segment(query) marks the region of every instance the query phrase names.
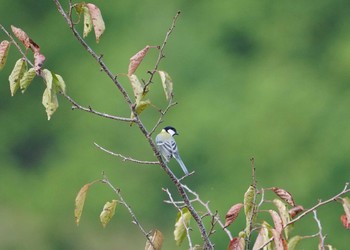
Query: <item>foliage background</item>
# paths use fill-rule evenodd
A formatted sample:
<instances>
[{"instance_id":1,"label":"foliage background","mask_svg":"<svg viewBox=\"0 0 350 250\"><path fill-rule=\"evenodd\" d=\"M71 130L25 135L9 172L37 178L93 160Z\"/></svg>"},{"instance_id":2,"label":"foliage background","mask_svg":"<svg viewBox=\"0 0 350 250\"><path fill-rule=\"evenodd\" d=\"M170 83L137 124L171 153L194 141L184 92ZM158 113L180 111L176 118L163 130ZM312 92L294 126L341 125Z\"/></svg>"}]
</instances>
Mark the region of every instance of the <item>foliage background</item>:
<instances>
[{"instance_id":1,"label":"foliage background","mask_svg":"<svg viewBox=\"0 0 350 250\"><path fill-rule=\"evenodd\" d=\"M193 188L223 216L231 205L242 201L243 195L251 181L250 157L254 156L256 160L258 184L265 187L278 186L290 190L298 204L310 207L320 198L327 198L341 190L345 182L350 180L349 160L350 142L349 110L350 104L350 1L340 0L298 1L183 1L136 1L121 0L117 1L95 1L102 11L108 29L97 46L92 36L87 39L96 51L104 54L104 60L115 73L126 72L130 57L146 45L160 44L177 10L183 11L166 49L166 58L160 66L174 78L175 97L179 104L167 115L165 123L175 126L181 134L177 139L182 157L190 170L196 170L196 175L187 179L186 183ZM41 80L37 79L24 95L10 96L7 78L19 55L12 46L6 67L0 73L0 116L2 128L0 132L0 249L142 249L145 241L138 229L132 224L127 211L120 206L112 223L104 230L99 223L98 216L105 201L113 199L114 195L106 186L97 185L89 192L81 224L76 228L73 218L73 206L75 195L83 184L101 177L103 170L119 189L147 229L157 228L163 232L165 237L164 249L175 249L172 233L176 212L172 207L161 202L166 198L160 187L173 187L160 168L125 163L102 152L93 146L93 141L120 153L140 159L155 159L135 127L72 110L67 102L60 97L60 107L49 123L41 103L43 88ZM45 66L63 76L68 88L68 93L80 103L104 112L128 116L127 108L116 89L82 48L75 41L52 1L14 1L4 0L0 9L0 21L7 29L12 24L25 30L40 46L47 59ZM339 220L342 209L338 203L320 209L319 214L329 244L344 250L349 243L349 232L343 229ZM295 232L310 235L317 232L316 224L311 217L296 225ZM153 66L157 52L152 50L136 73L141 77ZM152 88L151 99L157 107L166 104L158 81ZM227 237L219 230L214 237L217 249L225 249L228 243ZM150 129L157 116L157 111L149 110L141 115ZM243 216L230 228L235 236L243 228L244 220ZM318 239L309 239L302 244L301 249L315 249ZM121 78L126 88L130 89L127 79ZM174 169L180 176L180 169L173 163Z\"/></svg>"}]
</instances>

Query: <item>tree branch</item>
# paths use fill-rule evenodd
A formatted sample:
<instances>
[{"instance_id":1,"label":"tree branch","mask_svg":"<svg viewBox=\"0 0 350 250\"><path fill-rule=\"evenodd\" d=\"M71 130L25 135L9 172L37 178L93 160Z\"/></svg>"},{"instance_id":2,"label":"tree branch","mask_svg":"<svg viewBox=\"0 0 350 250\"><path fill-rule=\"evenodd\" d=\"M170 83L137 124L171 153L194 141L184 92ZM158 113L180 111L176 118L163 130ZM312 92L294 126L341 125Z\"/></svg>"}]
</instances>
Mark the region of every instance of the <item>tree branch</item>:
<instances>
[{"instance_id":1,"label":"tree branch","mask_svg":"<svg viewBox=\"0 0 350 250\"><path fill-rule=\"evenodd\" d=\"M134 162L140 164L157 165L159 165L159 162L155 161L143 161L134 159L130 157L127 157L117 153L115 153L104 148L96 143L94 143L94 145L103 151L111 155L119 157L123 159L123 161L129 161Z\"/></svg>"}]
</instances>

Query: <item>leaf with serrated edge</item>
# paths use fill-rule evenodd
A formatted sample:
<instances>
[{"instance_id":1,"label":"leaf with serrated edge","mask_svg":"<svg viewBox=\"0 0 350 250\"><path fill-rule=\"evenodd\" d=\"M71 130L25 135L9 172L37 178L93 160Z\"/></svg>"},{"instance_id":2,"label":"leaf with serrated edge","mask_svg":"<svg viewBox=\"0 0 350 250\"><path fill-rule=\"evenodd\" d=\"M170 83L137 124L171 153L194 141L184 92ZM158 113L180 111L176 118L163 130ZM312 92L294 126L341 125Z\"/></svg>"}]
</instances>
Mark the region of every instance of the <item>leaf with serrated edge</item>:
<instances>
[{"instance_id":1,"label":"leaf with serrated edge","mask_svg":"<svg viewBox=\"0 0 350 250\"><path fill-rule=\"evenodd\" d=\"M186 230L187 227L189 226L191 215L188 209L185 206L177 215L176 221L175 223L174 238L177 246L180 246L186 236L187 231Z\"/></svg>"},{"instance_id":2,"label":"leaf with serrated edge","mask_svg":"<svg viewBox=\"0 0 350 250\"><path fill-rule=\"evenodd\" d=\"M91 185L90 182L89 184L85 184L80 190L77 195L75 201L75 211L74 209L75 221L78 226L79 224L83 209L87 194L88 190Z\"/></svg>"},{"instance_id":3,"label":"leaf with serrated edge","mask_svg":"<svg viewBox=\"0 0 350 250\"><path fill-rule=\"evenodd\" d=\"M112 202L106 202L100 215L100 220L104 228L108 224L114 215L115 214L115 210L117 205L117 200L112 200Z\"/></svg>"},{"instance_id":4,"label":"leaf with serrated edge","mask_svg":"<svg viewBox=\"0 0 350 250\"><path fill-rule=\"evenodd\" d=\"M271 188L274 193L289 204L293 207L295 206L295 203L291 194L287 191L281 188L275 187L273 187Z\"/></svg>"},{"instance_id":5,"label":"leaf with serrated edge","mask_svg":"<svg viewBox=\"0 0 350 250\"><path fill-rule=\"evenodd\" d=\"M298 245L298 244L303 238L301 236L297 235L293 237L288 241L288 250L295 250L297 245Z\"/></svg>"},{"instance_id":6,"label":"leaf with serrated edge","mask_svg":"<svg viewBox=\"0 0 350 250\"><path fill-rule=\"evenodd\" d=\"M158 71L158 72L160 76L161 80L165 95L167 100L170 100L172 98L173 94L173 82L171 78L167 72L163 71Z\"/></svg>"},{"instance_id":7,"label":"leaf with serrated edge","mask_svg":"<svg viewBox=\"0 0 350 250\"><path fill-rule=\"evenodd\" d=\"M0 43L0 70L2 70L6 63L9 50L11 43L9 41L5 40Z\"/></svg>"},{"instance_id":8,"label":"leaf with serrated edge","mask_svg":"<svg viewBox=\"0 0 350 250\"><path fill-rule=\"evenodd\" d=\"M150 236L150 241L151 239L152 244L147 240L145 248L145 250L160 250L162 249L163 241L163 234L157 229L153 231L152 236ZM153 247L152 245L153 243Z\"/></svg>"},{"instance_id":9,"label":"leaf with serrated edge","mask_svg":"<svg viewBox=\"0 0 350 250\"><path fill-rule=\"evenodd\" d=\"M150 47L148 44L147 46L138 52L133 56L130 59L130 61L128 69L128 74L129 76L133 74L141 63L143 59L146 55Z\"/></svg>"},{"instance_id":10,"label":"leaf with serrated edge","mask_svg":"<svg viewBox=\"0 0 350 250\"><path fill-rule=\"evenodd\" d=\"M346 197L344 198L342 198L342 202L343 206L347 219L348 222L350 222L350 198Z\"/></svg>"},{"instance_id":11,"label":"leaf with serrated edge","mask_svg":"<svg viewBox=\"0 0 350 250\"><path fill-rule=\"evenodd\" d=\"M48 120L50 120L52 116L59 106L56 92L51 90L51 91L47 88L46 88L43 94L42 103L46 110Z\"/></svg>"},{"instance_id":12,"label":"leaf with serrated edge","mask_svg":"<svg viewBox=\"0 0 350 250\"><path fill-rule=\"evenodd\" d=\"M237 204L233 205L226 214L225 219L225 223L224 227L226 228L227 227L234 222L238 215L240 211L243 206L242 202Z\"/></svg>"},{"instance_id":13,"label":"leaf with serrated edge","mask_svg":"<svg viewBox=\"0 0 350 250\"><path fill-rule=\"evenodd\" d=\"M30 68L29 70L25 72L23 76L20 80L20 88L23 94L25 91L31 83L34 78L35 78L36 74L36 72L34 68Z\"/></svg>"},{"instance_id":14,"label":"leaf with serrated edge","mask_svg":"<svg viewBox=\"0 0 350 250\"><path fill-rule=\"evenodd\" d=\"M11 95L14 96L14 95L20 86L20 81L24 74L26 70L26 62L22 59L18 59L9 77L10 87Z\"/></svg>"},{"instance_id":15,"label":"leaf with serrated edge","mask_svg":"<svg viewBox=\"0 0 350 250\"><path fill-rule=\"evenodd\" d=\"M105 24L100 10L96 5L89 3L87 3L86 6L89 10L91 17L94 29L96 40L97 44L99 41L99 40L105 29Z\"/></svg>"}]
</instances>

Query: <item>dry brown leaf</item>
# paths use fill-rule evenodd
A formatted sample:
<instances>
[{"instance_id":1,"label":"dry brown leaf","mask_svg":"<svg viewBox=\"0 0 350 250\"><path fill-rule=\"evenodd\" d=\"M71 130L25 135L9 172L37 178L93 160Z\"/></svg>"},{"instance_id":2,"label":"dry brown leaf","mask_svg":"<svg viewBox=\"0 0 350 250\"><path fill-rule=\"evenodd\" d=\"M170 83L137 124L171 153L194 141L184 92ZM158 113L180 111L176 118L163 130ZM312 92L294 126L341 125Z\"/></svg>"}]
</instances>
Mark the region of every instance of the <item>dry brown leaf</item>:
<instances>
[{"instance_id":1,"label":"dry brown leaf","mask_svg":"<svg viewBox=\"0 0 350 250\"><path fill-rule=\"evenodd\" d=\"M3 68L6 62L8 53L10 46L11 43L9 41L5 40L0 43L0 71Z\"/></svg>"},{"instance_id":2,"label":"dry brown leaf","mask_svg":"<svg viewBox=\"0 0 350 250\"><path fill-rule=\"evenodd\" d=\"M41 69L45 61L45 57L44 55L39 53L40 52L35 52L34 55L34 66L35 64L34 68L36 72L40 72Z\"/></svg>"},{"instance_id":3,"label":"dry brown leaf","mask_svg":"<svg viewBox=\"0 0 350 250\"><path fill-rule=\"evenodd\" d=\"M23 30L12 25L11 26L12 31L17 38L23 43L26 48L30 48L30 38L28 36Z\"/></svg>"},{"instance_id":4,"label":"dry brown leaf","mask_svg":"<svg viewBox=\"0 0 350 250\"><path fill-rule=\"evenodd\" d=\"M290 213L291 218L293 218L298 214L303 211L304 211L304 210L303 206L299 205L297 206L296 206L292 208L289 210L289 215Z\"/></svg>"},{"instance_id":5,"label":"dry brown leaf","mask_svg":"<svg viewBox=\"0 0 350 250\"><path fill-rule=\"evenodd\" d=\"M160 231L156 229L150 237L150 239L153 244L153 247L148 240L146 243L145 250L160 250L162 249L163 241L163 235Z\"/></svg>"},{"instance_id":6,"label":"dry brown leaf","mask_svg":"<svg viewBox=\"0 0 350 250\"><path fill-rule=\"evenodd\" d=\"M236 237L234 238L230 241L228 248L226 249L228 250L244 250L245 248L245 239L241 237Z\"/></svg>"},{"instance_id":7,"label":"dry brown leaf","mask_svg":"<svg viewBox=\"0 0 350 250\"><path fill-rule=\"evenodd\" d=\"M85 184L80 190L77 195L75 201L75 212L74 210L75 217L75 221L78 226L80 221L80 220L84 205L84 204L88 190L91 185L92 184Z\"/></svg>"},{"instance_id":8,"label":"dry brown leaf","mask_svg":"<svg viewBox=\"0 0 350 250\"><path fill-rule=\"evenodd\" d=\"M237 204L233 205L228 211L225 217L225 228L227 227L234 222L238 215L240 211L243 206L242 202Z\"/></svg>"},{"instance_id":9,"label":"dry brown leaf","mask_svg":"<svg viewBox=\"0 0 350 250\"><path fill-rule=\"evenodd\" d=\"M142 61L143 59L146 55L150 47L148 44L147 46L138 52L133 56L130 59L129 67L128 70L128 74L129 76L133 74L135 74L134 73Z\"/></svg>"},{"instance_id":10,"label":"dry brown leaf","mask_svg":"<svg viewBox=\"0 0 350 250\"><path fill-rule=\"evenodd\" d=\"M289 204L294 207L295 205L295 203L291 194L287 191L283 189L277 187L273 187L271 188L274 193Z\"/></svg>"}]
</instances>

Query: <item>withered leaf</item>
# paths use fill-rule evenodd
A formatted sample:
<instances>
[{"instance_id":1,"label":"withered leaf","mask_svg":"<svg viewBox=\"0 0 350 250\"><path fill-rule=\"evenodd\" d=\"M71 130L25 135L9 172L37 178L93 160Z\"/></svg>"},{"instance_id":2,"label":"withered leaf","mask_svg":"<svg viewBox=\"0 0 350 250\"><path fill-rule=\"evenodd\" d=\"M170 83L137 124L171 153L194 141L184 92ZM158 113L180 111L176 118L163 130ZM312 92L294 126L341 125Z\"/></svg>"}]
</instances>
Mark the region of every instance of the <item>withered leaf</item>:
<instances>
[{"instance_id":1,"label":"withered leaf","mask_svg":"<svg viewBox=\"0 0 350 250\"><path fill-rule=\"evenodd\" d=\"M148 241L146 243L145 250L160 250L162 249L163 241L163 234L157 229L153 231L152 236L150 236L150 241L151 239L152 244ZM151 245L153 244L153 246Z\"/></svg>"},{"instance_id":2,"label":"withered leaf","mask_svg":"<svg viewBox=\"0 0 350 250\"><path fill-rule=\"evenodd\" d=\"M128 74L129 76L133 74L135 74L134 73L142 61L143 59L146 55L150 47L148 44L146 47L145 47L130 58L130 61L128 70Z\"/></svg>"},{"instance_id":3,"label":"withered leaf","mask_svg":"<svg viewBox=\"0 0 350 250\"><path fill-rule=\"evenodd\" d=\"M271 190L278 196L293 207L295 206L295 203L291 194L287 191L283 189L276 187L272 187Z\"/></svg>"},{"instance_id":4,"label":"withered leaf","mask_svg":"<svg viewBox=\"0 0 350 250\"><path fill-rule=\"evenodd\" d=\"M237 204L233 205L228 211L226 214L225 219L225 223L224 227L226 228L227 227L234 222L238 215L240 211L243 206L242 202Z\"/></svg>"},{"instance_id":5,"label":"withered leaf","mask_svg":"<svg viewBox=\"0 0 350 250\"><path fill-rule=\"evenodd\" d=\"M10 46L11 43L9 41L5 40L0 43L0 69L1 71L6 63L9 50Z\"/></svg>"}]
</instances>

